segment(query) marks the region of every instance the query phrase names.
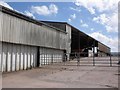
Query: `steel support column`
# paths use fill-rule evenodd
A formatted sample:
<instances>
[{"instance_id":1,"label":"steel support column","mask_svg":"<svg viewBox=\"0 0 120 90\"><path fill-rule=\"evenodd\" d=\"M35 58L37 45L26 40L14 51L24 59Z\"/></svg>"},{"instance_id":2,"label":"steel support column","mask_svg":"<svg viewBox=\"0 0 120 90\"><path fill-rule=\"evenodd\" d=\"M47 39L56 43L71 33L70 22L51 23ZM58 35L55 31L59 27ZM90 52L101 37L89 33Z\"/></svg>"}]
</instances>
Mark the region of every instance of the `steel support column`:
<instances>
[{"instance_id":1,"label":"steel support column","mask_svg":"<svg viewBox=\"0 0 120 90\"><path fill-rule=\"evenodd\" d=\"M80 33L78 32L79 36L78 39L79 43L78 41L79 48L78 57L78 67L80 64Z\"/></svg>"},{"instance_id":2,"label":"steel support column","mask_svg":"<svg viewBox=\"0 0 120 90\"><path fill-rule=\"evenodd\" d=\"M95 39L93 42L93 66L95 66Z\"/></svg>"}]
</instances>

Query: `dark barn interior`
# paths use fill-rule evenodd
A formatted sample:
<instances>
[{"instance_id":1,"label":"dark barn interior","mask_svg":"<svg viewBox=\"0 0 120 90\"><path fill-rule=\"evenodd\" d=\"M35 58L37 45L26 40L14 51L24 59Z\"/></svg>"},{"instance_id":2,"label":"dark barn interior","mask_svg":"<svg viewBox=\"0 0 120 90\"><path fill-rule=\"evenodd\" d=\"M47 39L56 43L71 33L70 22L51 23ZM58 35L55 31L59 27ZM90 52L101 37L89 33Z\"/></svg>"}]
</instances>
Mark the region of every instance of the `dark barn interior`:
<instances>
[{"instance_id":1,"label":"dark barn interior","mask_svg":"<svg viewBox=\"0 0 120 90\"><path fill-rule=\"evenodd\" d=\"M88 54L92 53L92 57L93 55L96 56L106 56L110 55L110 48L104 44L95 39L88 35L78 29L71 25L66 22L61 22L45 21L41 21L45 23L46 23L55 27L59 27L60 29L65 31L66 29L66 25L70 26L71 28L71 56L75 56L75 53L79 53L80 56L87 57L90 55ZM90 52L89 51L90 49L92 51Z\"/></svg>"},{"instance_id":2,"label":"dark barn interior","mask_svg":"<svg viewBox=\"0 0 120 90\"><path fill-rule=\"evenodd\" d=\"M93 47L98 47L98 41L97 41L91 37L84 33L80 31L73 27L72 28L71 32L72 31L71 35L72 33L71 37L72 35L71 46L71 53L80 53L80 56L86 56L84 57L88 56L88 50L92 50Z\"/></svg>"}]
</instances>

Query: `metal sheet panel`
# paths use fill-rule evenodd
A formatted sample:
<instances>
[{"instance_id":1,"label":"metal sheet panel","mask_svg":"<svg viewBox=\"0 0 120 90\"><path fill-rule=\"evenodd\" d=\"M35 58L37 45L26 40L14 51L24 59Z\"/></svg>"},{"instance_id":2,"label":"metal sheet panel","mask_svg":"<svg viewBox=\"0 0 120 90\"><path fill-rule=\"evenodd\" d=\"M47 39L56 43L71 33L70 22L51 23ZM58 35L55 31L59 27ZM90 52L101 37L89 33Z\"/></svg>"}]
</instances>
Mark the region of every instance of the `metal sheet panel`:
<instances>
[{"instance_id":1,"label":"metal sheet panel","mask_svg":"<svg viewBox=\"0 0 120 90\"><path fill-rule=\"evenodd\" d=\"M19 41L20 43L24 43L23 39L24 39L23 26L22 27L23 21L24 20L20 20L20 25L19 23L20 27L19 31L20 29L19 34Z\"/></svg>"},{"instance_id":2,"label":"metal sheet panel","mask_svg":"<svg viewBox=\"0 0 120 90\"><path fill-rule=\"evenodd\" d=\"M3 65L3 69L4 73L6 70L6 66L7 60L6 62L7 58L7 46L6 48L7 44L5 42L2 49L2 55Z\"/></svg>"},{"instance_id":3,"label":"metal sheet panel","mask_svg":"<svg viewBox=\"0 0 120 90\"><path fill-rule=\"evenodd\" d=\"M35 25L35 34L36 32L35 41L35 45L39 46L37 45L39 45L38 41L39 43L38 39L39 41L39 36L38 27L39 26Z\"/></svg>"},{"instance_id":4,"label":"metal sheet panel","mask_svg":"<svg viewBox=\"0 0 120 90\"><path fill-rule=\"evenodd\" d=\"M33 23L31 23L31 28L30 26L31 30L30 28L30 34L31 44L34 45L34 35L33 31L34 33Z\"/></svg>"},{"instance_id":5,"label":"metal sheet panel","mask_svg":"<svg viewBox=\"0 0 120 90\"><path fill-rule=\"evenodd\" d=\"M28 47L24 46L24 70L28 69L27 68L27 48Z\"/></svg>"},{"instance_id":6,"label":"metal sheet panel","mask_svg":"<svg viewBox=\"0 0 120 90\"><path fill-rule=\"evenodd\" d=\"M34 45L37 45L36 37L37 39L36 35L37 37L37 31L36 33L37 29L36 31L36 26L37 25L33 24L33 33L34 39L33 37L34 43Z\"/></svg>"},{"instance_id":7,"label":"metal sheet panel","mask_svg":"<svg viewBox=\"0 0 120 90\"><path fill-rule=\"evenodd\" d=\"M30 68L31 56L30 57L31 53L30 55L31 51L30 49L32 48L29 46L28 47L28 58L27 63L27 67Z\"/></svg>"},{"instance_id":8,"label":"metal sheet panel","mask_svg":"<svg viewBox=\"0 0 120 90\"><path fill-rule=\"evenodd\" d=\"M45 47L50 45L48 45L49 42L48 31L46 28L45 37ZM45 28L44 29L45 31Z\"/></svg>"},{"instance_id":9,"label":"metal sheet panel","mask_svg":"<svg viewBox=\"0 0 120 90\"><path fill-rule=\"evenodd\" d=\"M33 48L31 46L31 67L34 67L34 57Z\"/></svg>"},{"instance_id":10,"label":"metal sheet panel","mask_svg":"<svg viewBox=\"0 0 120 90\"><path fill-rule=\"evenodd\" d=\"M17 37L16 39L17 35L17 29L16 24L17 26L16 22L17 24L17 18L16 17L12 17L14 18L13 21L14 19L13 25L13 29L14 31L12 36L14 37L12 39L14 40L12 41L16 43L17 41Z\"/></svg>"},{"instance_id":11,"label":"metal sheet panel","mask_svg":"<svg viewBox=\"0 0 120 90\"><path fill-rule=\"evenodd\" d=\"M26 35L26 42L28 46L30 43L30 29L29 22L26 21L25 23Z\"/></svg>"},{"instance_id":12,"label":"metal sheet panel","mask_svg":"<svg viewBox=\"0 0 120 90\"><path fill-rule=\"evenodd\" d=\"M24 40L24 44L27 44L27 35L25 34L27 34L26 21L23 21L24 24L23 27L24 38L23 42Z\"/></svg>"},{"instance_id":13,"label":"metal sheet panel","mask_svg":"<svg viewBox=\"0 0 120 90\"><path fill-rule=\"evenodd\" d=\"M50 38L51 36L50 43L50 47L53 47L53 34L51 30L50 31Z\"/></svg>"},{"instance_id":14,"label":"metal sheet panel","mask_svg":"<svg viewBox=\"0 0 120 90\"><path fill-rule=\"evenodd\" d=\"M65 48L69 47L68 41L65 35L63 35L64 37L64 49L67 49ZM68 47L67 45L68 43Z\"/></svg>"},{"instance_id":15,"label":"metal sheet panel","mask_svg":"<svg viewBox=\"0 0 120 90\"><path fill-rule=\"evenodd\" d=\"M39 25L38 30L39 35L39 39L38 43L39 41L39 46L43 46L42 39L43 41L43 37L41 36L43 33L41 27Z\"/></svg>"},{"instance_id":16,"label":"metal sheet panel","mask_svg":"<svg viewBox=\"0 0 120 90\"><path fill-rule=\"evenodd\" d=\"M59 37L59 41L60 45L59 43L59 48L62 49L62 41L63 43L62 38L62 34L64 34L60 32Z\"/></svg>"},{"instance_id":17,"label":"metal sheet panel","mask_svg":"<svg viewBox=\"0 0 120 90\"><path fill-rule=\"evenodd\" d=\"M47 48L41 47L39 48L40 56L40 60L39 58L40 62L40 66L45 65L51 64L53 61L53 63L58 62L62 62L63 58L63 51L54 49Z\"/></svg>"},{"instance_id":18,"label":"metal sheet panel","mask_svg":"<svg viewBox=\"0 0 120 90\"><path fill-rule=\"evenodd\" d=\"M40 27L40 26L37 25L37 35L38 39L37 37L38 42L38 46L39 46L41 42L40 39L41 41L40 36L40 29L39 31Z\"/></svg>"},{"instance_id":19,"label":"metal sheet panel","mask_svg":"<svg viewBox=\"0 0 120 90\"><path fill-rule=\"evenodd\" d=\"M46 32L45 28L43 28L44 34L44 38L43 42L44 40L43 44L44 42L44 47L48 46L47 45L47 30Z\"/></svg>"},{"instance_id":20,"label":"metal sheet panel","mask_svg":"<svg viewBox=\"0 0 120 90\"><path fill-rule=\"evenodd\" d=\"M57 36L57 30L56 32L55 39L55 41L54 45L55 43L55 48L57 48L58 39Z\"/></svg>"},{"instance_id":21,"label":"metal sheet panel","mask_svg":"<svg viewBox=\"0 0 120 90\"><path fill-rule=\"evenodd\" d=\"M16 31L16 38L15 36L16 40L16 43L20 43L20 37L21 39L20 34L21 26L20 25L21 23L20 22L21 20L17 18L16 19L15 27Z\"/></svg>"},{"instance_id":22,"label":"metal sheet panel","mask_svg":"<svg viewBox=\"0 0 120 90\"><path fill-rule=\"evenodd\" d=\"M4 13L3 21L4 19L3 26L3 41L14 43L17 43L30 45L41 46L51 48L61 49L59 48L63 46L63 44L59 42L62 41L60 42L66 43L65 40L60 38L60 33L65 35L66 34L59 32L61 31L57 31L57 30L44 25L40 26L36 24L29 22L11 15L7 14ZM6 22L8 26L6 28ZM65 46L62 48L65 49ZM65 36L64 38L66 38Z\"/></svg>"},{"instance_id":23,"label":"metal sheet panel","mask_svg":"<svg viewBox=\"0 0 120 90\"><path fill-rule=\"evenodd\" d=\"M25 46L21 45L21 49L20 60L20 69L23 70L24 64L24 47Z\"/></svg>"},{"instance_id":24,"label":"metal sheet panel","mask_svg":"<svg viewBox=\"0 0 120 90\"><path fill-rule=\"evenodd\" d=\"M13 46L12 51L12 66L11 64L12 67L12 71L15 71L16 65L16 45L11 45ZM9 45L8 44L8 46L9 46Z\"/></svg>"},{"instance_id":25,"label":"metal sheet panel","mask_svg":"<svg viewBox=\"0 0 120 90\"><path fill-rule=\"evenodd\" d=\"M43 54L43 48L39 48L40 56L40 60L39 58L40 62L40 66L44 64L43 61L43 57L44 59Z\"/></svg>"},{"instance_id":26,"label":"metal sheet panel","mask_svg":"<svg viewBox=\"0 0 120 90\"><path fill-rule=\"evenodd\" d=\"M50 42L51 42L51 47L54 48L53 44L54 45L53 41L54 43L53 39L54 41L54 35L53 37L54 34L51 30L51 38L52 38Z\"/></svg>"},{"instance_id":27,"label":"metal sheet panel","mask_svg":"<svg viewBox=\"0 0 120 90\"><path fill-rule=\"evenodd\" d=\"M35 25L33 24L32 28L33 32L32 30L33 40L33 45L36 45L35 40L36 34L35 29Z\"/></svg>"},{"instance_id":28,"label":"metal sheet panel","mask_svg":"<svg viewBox=\"0 0 120 90\"><path fill-rule=\"evenodd\" d=\"M6 65L7 63L7 72L10 72L12 68L12 65L11 65L13 61L12 60L12 53L13 49L12 51L13 46L10 44L9 46L7 43L6 48L8 49L7 52L7 57L6 61L7 59Z\"/></svg>"},{"instance_id":29,"label":"metal sheet panel","mask_svg":"<svg viewBox=\"0 0 120 90\"><path fill-rule=\"evenodd\" d=\"M38 41L37 35L38 31L37 33L37 28L35 24L34 25L34 34L35 32L34 43L36 45L38 45L37 41L38 43L37 39Z\"/></svg>"},{"instance_id":30,"label":"metal sheet panel","mask_svg":"<svg viewBox=\"0 0 120 90\"><path fill-rule=\"evenodd\" d=\"M25 38L25 34L24 31L25 33L24 28L24 20L20 20L20 28L21 26L20 32L20 36L19 34L20 38L20 42L21 44L24 43Z\"/></svg>"},{"instance_id":31,"label":"metal sheet panel","mask_svg":"<svg viewBox=\"0 0 120 90\"><path fill-rule=\"evenodd\" d=\"M45 48L43 48L43 54L42 52L43 58L43 64L45 64L45 54L44 56L45 52Z\"/></svg>"},{"instance_id":32,"label":"metal sheet panel","mask_svg":"<svg viewBox=\"0 0 120 90\"><path fill-rule=\"evenodd\" d=\"M26 34L25 27L25 21L23 19L21 22L22 29L22 33L20 34L22 34L21 38L21 42L25 44L26 39L25 32Z\"/></svg>"},{"instance_id":33,"label":"metal sheet panel","mask_svg":"<svg viewBox=\"0 0 120 90\"><path fill-rule=\"evenodd\" d=\"M10 29L12 30L11 33L12 38L12 42L16 43L16 39L17 41L16 37L17 35L16 36L17 32L16 28L17 30L16 25L17 19L14 17L12 17L13 19L12 18L13 22L11 24L14 26Z\"/></svg>"},{"instance_id":34,"label":"metal sheet panel","mask_svg":"<svg viewBox=\"0 0 120 90\"><path fill-rule=\"evenodd\" d=\"M33 47L33 58L34 62L33 60L34 66L35 68L37 65L37 48L35 47Z\"/></svg>"},{"instance_id":35,"label":"metal sheet panel","mask_svg":"<svg viewBox=\"0 0 120 90\"><path fill-rule=\"evenodd\" d=\"M28 37L26 39L27 45L31 44L31 35L30 37L31 33L31 23L26 21L25 24L26 22L25 27L26 27L25 30L26 28L26 33L24 34Z\"/></svg>"},{"instance_id":36,"label":"metal sheet panel","mask_svg":"<svg viewBox=\"0 0 120 90\"><path fill-rule=\"evenodd\" d=\"M37 38L38 36L38 47L41 43L41 35L40 37L41 33L40 26L37 26L38 32L37 36L38 34Z\"/></svg>"},{"instance_id":37,"label":"metal sheet panel","mask_svg":"<svg viewBox=\"0 0 120 90\"><path fill-rule=\"evenodd\" d=\"M41 28L40 26L37 26L38 32L37 36L38 34L38 46L41 45L41 35L40 37L41 33L40 27Z\"/></svg>"},{"instance_id":38,"label":"metal sheet panel","mask_svg":"<svg viewBox=\"0 0 120 90\"><path fill-rule=\"evenodd\" d=\"M56 34L56 48L60 48L60 42L59 38L60 36L59 31L57 31Z\"/></svg>"},{"instance_id":39,"label":"metal sheet panel","mask_svg":"<svg viewBox=\"0 0 120 90\"><path fill-rule=\"evenodd\" d=\"M13 24L14 20L12 19L15 19L11 16L9 16L10 18L10 22L9 35L9 42L13 42L14 29L12 28L14 28Z\"/></svg>"},{"instance_id":40,"label":"metal sheet panel","mask_svg":"<svg viewBox=\"0 0 120 90\"><path fill-rule=\"evenodd\" d=\"M45 36L46 38L45 33L46 32L43 27L40 28L42 28L41 31L41 35L40 33L41 39L41 44L39 45L44 46L45 46L46 41L45 40Z\"/></svg>"},{"instance_id":41,"label":"metal sheet panel","mask_svg":"<svg viewBox=\"0 0 120 90\"><path fill-rule=\"evenodd\" d=\"M13 18L14 17L9 16L10 18L10 25L8 33L9 31L9 42L13 42L13 38L12 40L14 34L13 25L13 21L14 23Z\"/></svg>"},{"instance_id":42,"label":"metal sheet panel","mask_svg":"<svg viewBox=\"0 0 120 90\"><path fill-rule=\"evenodd\" d=\"M16 50L17 48L16 53L16 69L17 71L20 70L20 54L21 50L20 52L21 46L22 45L16 45Z\"/></svg>"},{"instance_id":43,"label":"metal sheet panel","mask_svg":"<svg viewBox=\"0 0 120 90\"><path fill-rule=\"evenodd\" d=\"M56 38L55 40L56 36L56 32L54 32L53 35L53 48L57 47L56 46Z\"/></svg>"},{"instance_id":44,"label":"metal sheet panel","mask_svg":"<svg viewBox=\"0 0 120 90\"><path fill-rule=\"evenodd\" d=\"M2 42L0 40L0 73L2 70Z\"/></svg>"},{"instance_id":45,"label":"metal sheet panel","mask_svg":"<svg viewBox=\"0 0 120 90\"><path fill-rule=\"evenodd\" d=\"M29 46L25 45L13 44L8 43L4 43L3 51L2 52L3 66L3 70L8 72L13 71L21 70L25 69L24 70L28 69L32 67L36 67L37 65L37 47Z\"/></svg>"},{"instance_id":46,"label":"metal sheet panel","mask_svg":"<svg viewBox=\"0 0 120 90\"><path fill-rule=\"evenodd\" d=\"M39 32L39 28L37 24L36 26L36 45L39 46L40 44L40 40L39 37L40 39Z\"/></svg>"},{"instance_id":47,"label":"metal sheet panel","mask_svg":"<svg viewBox=\"0 0 120 90\"><path fill-rule=\"evenodd\" d=\"M61 44L60 45L60 49L64 49L64 35L62 34L60 34L60 40L61 38L60 42Z\"/></svg>"},{"instance_id":48,"label":"metal sheet panel","mask_svg":"<svg viewBox=\"0 0 120 90\"><path fill-rule=\"evenodd\" d=\"M32 27L33 33L32 31L33 40L33 44L36 45L36 33L35 26L34 23Z\"/></svg>"},{"instance_id":49,"label":"metal sheet panel","mask_svg":"<svg viewBox=\"0 0 120 90\"><path fill-rule=\"evenodd\" d=\"M14 42L15 44L16 40L16 32L15 28L16 26L15 25L16 21L15 17L11 17L11 42Z\"/></svg>"},{"instance_id":50,"label":"metal sheet panel","mask_svg":"<svg viewBox=\"0 0 120 90\"><path fill-rule=\"evenodd\" d=\"M0 41L2 41L2 34L3 22L3 15L1 11L0 14Z\"/></svg>"},{"instance_id":51,"label":"metal sheet panel","mask_svg":"<svg viewBox=\"0 0 120 90\"><path fill-rule=\"evenodd\" d=\"M62 50L64 47L64 35L62 33Z\"/></svg>"},{"instance_id":52,"label":"metal sheet panel","mask_svg":"<svg viewBox=\"0 0 120 90\"><path fill-rule=\"evenodd\" d=\"M51 42L52 42L52 38L51 33L52 31L48 29L47 33L48 37L47 38L48 42L47 40L48 43L48 47L52 47Z\"/></svg>"},{"instance_id":53,"label":"metal sheet panel","mask_svg":"<svg viewBox=\"0 0 120 90\"><path fill-rule=\"evenodd\" d=\"M98 46L99 50L106 53L110 53L110 49L106 46L98 42Z\"/></svg>"},{"instance_id":54,"label":"metal sheet panel","mask_svg":"<svg viewBox=\"0 0 120 90\"><path fill-rule=\"evenodd\" d=\"M29 23L29 34L30 32L29 37L29 41L30 39L29 45L32 45L32 23Z\"/></svg>"},{"instance_id":55,"label":"metal sheet panel","mask_svg":"<svg viewBox=\"0 0 120 90\"><path fill-rule=\"evenodd\" d=\"M2 36L2 40L5 41L6 39L5 40L6 36L6 22L7 20L5 14L3 16L3 25Z\"/></svg>"},{"instance_id":56,"label":"metal sheet panel","mask_svg":"<svg viewBox=\"0 0 120 90\"><path fill-rule=\"evenodd\" d=\"M41 62L42 64L41 59L41 48L39 48L39 56L40 54L39 59L39 63L40 61L39 67L41 67Z\"/></svg>"}]
</instances>

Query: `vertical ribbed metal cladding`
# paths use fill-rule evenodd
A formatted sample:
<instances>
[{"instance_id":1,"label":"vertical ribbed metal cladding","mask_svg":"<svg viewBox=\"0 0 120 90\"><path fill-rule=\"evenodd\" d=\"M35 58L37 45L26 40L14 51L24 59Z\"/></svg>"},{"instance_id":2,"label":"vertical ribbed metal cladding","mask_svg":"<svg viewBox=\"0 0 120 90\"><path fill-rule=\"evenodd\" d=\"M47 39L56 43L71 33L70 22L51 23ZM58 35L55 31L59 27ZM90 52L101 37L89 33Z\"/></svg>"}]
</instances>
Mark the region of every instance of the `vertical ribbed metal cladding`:
<instances>
[{"instance_id":1,"label":"vertical ribbed metal cladding","mask_svg":"<svg viewBox=\"0 0 120 90\"><path fill-rule=\"evenodd\" d=\"M2 25L3 25L3 15L1 11L2 11L2 7L0 6L0 72L2 71L2 62L4 62L2 61L2 42L1 41L2 41ZM2 79L1 78L2 78L2 74L0 73L0 78L1 80L0 80L0 83L2 83ZM0 87L1 90L1 87ZM1 85L2 86L2 85Z\"/></svg>"},{"instance_id":2,"label":"vertical ribbed metal cladding","mask_svg":"<svg viewBox=\"0 0 120 90\"><path fill-rule=\"evenodd\" d=\"M67 39L66 34L66 33L60 31L53 28L51 28L45 25L40 26L40 25L27 21L23 19L18 18L5 13L1 13L3 14L3 24L2 31L3 37L2 41L11 43L22 44L38 46L48 47L49 48L62 49L66 49L66 44L65 44ZM6 25L7 23L7 27Z\"/></svg>"}]
</instances>

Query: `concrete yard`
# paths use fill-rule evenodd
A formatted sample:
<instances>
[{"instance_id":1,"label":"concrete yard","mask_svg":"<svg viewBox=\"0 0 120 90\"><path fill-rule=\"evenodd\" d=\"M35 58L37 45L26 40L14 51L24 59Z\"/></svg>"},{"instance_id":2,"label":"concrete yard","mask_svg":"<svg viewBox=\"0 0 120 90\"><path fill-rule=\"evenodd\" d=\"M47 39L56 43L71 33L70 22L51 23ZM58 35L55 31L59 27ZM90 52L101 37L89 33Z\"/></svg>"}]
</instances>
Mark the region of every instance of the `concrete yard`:
<instances>
[{"instance_id":1,"label":"concrete yard","mask_svg":"<svg viewBox=\"0 0 120 90\"><path fill-rule=\"evenodd\" d=\"M90 66L86 65L82 66L77 66L76 63L72 61L73 62L66 63L66 65L63 64L65 63L56 64L45 66L41 68L32 69L30 70L22 71L7 73L3 74L3 83L2 81L3 88L117 88L118 86L118 67L116 66L111 67L107 66Z\"/></svg>"}]
</instances>

